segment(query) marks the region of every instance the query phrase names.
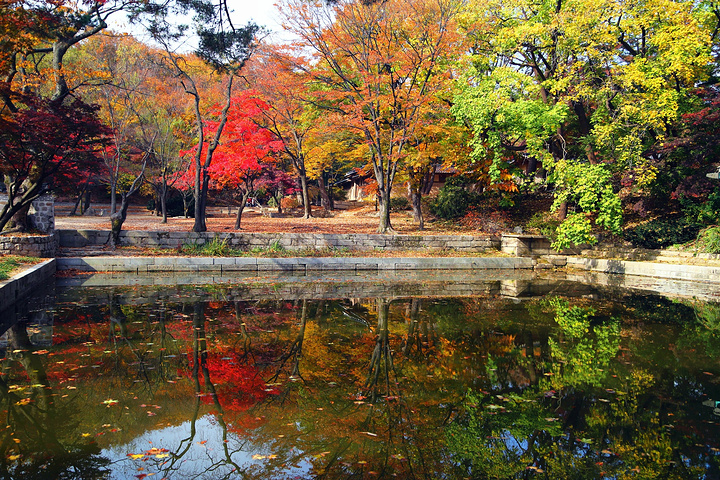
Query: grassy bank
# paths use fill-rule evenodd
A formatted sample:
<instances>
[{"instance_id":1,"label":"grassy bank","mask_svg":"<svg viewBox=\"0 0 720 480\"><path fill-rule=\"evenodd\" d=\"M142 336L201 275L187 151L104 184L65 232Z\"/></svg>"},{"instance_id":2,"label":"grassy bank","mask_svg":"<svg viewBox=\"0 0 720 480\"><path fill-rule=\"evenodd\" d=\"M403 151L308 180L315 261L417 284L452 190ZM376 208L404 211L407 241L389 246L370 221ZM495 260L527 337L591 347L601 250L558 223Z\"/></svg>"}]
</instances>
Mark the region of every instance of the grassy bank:
<instances>
[{"instance_id":1,"label":"grassy bank","mask_svg":"<svg viewBox=\"0 0 720 480\"><path fill-rule=\"evenodd\" d=\"M20 256L8 255L0 257L0 281L6 280L26 267L39 263L42 259L34 257L26 257Z\"/></svg>"}]
</instances>

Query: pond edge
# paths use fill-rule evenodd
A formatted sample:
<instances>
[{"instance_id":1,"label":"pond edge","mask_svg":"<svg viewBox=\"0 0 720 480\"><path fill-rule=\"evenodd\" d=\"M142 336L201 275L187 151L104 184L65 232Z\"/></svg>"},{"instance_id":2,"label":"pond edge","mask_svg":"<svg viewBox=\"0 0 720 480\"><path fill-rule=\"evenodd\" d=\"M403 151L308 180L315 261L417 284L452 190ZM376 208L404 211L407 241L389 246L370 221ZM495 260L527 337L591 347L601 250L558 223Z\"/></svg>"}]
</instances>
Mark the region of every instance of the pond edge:
<instances>
[{"instance_id":1,"label":"pond edge","mask_svg":"<svg viewBox=\"0 0 720 480\"><path fill-rule=\"evenodd\" d=\"M26 269L7 280L0 283L0 311L4 310L23 298L40 285L48 280L56 273L57 267L56 259L52 258L44 261Z\"/></svg>"}]
</instances>

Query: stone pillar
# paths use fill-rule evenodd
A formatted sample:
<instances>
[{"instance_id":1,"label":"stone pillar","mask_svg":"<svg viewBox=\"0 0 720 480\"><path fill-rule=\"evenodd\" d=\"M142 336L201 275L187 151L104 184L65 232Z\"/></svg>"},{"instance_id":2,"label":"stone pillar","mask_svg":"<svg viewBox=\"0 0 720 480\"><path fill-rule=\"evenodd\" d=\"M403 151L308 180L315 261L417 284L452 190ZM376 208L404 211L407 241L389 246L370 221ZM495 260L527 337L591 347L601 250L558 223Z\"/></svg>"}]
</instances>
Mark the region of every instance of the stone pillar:
<instances>
[{"instance_id":1,"label":"stone pillar","mask_svg":"<svg viewBox=\"0 0 720 480\"><path fill-rule=\"evenodd\" d=\"M55 228L54 213L54 196L47 194L36 199L31 204L28 214L29 227L45 234L49 234L53 233ZM0 209L7 203L8 198L6 194L0 194Z\"/></svg>"},{"instance_id":2,"label":"stone pillar","mask_svg":"<svg viewBox=\"0 0 720 480\"><path fill-rule=\"evenodd\" d=\"M51 195L44 195L33 201L29 210L28 219L31 227L43 233L51 233L55 230L54 211L54 197Z\"/></svg>"}]
</instances>

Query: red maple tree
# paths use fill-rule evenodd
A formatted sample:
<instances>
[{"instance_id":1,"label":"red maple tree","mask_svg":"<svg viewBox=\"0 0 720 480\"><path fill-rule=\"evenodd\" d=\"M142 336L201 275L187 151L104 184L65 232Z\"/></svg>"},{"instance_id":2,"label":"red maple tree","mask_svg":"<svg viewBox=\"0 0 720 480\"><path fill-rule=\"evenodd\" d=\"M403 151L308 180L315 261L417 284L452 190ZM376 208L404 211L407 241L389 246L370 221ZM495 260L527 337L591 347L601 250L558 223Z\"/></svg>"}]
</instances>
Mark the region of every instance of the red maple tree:
<instances>
[{"instance_id":1,"label":"red maple tree","mask_svg":"<svg viewBox=\"0 0 720 480\"><path fill-rule=\"evenodd\" d=\"M282 147L270 131L259 126L256 120L263 111L267 110L268 106L254 90L245 90L231 100L227 122L224 127L220 142L214 154L214 160L208 170L211 180L211 188L217 191L231 191L239 204L235 228L240 228L242 212L249 198L256 188L255 183L264 171L273 168L275 161L274 154ZM208 121L205 125L205 138L213 138L221 122ZM186 174L194 179L194 164ZM195 155L195 148L181 153ZM204 143L203 150L208 149L208 144Z\"/></svg>"}]
</instances>

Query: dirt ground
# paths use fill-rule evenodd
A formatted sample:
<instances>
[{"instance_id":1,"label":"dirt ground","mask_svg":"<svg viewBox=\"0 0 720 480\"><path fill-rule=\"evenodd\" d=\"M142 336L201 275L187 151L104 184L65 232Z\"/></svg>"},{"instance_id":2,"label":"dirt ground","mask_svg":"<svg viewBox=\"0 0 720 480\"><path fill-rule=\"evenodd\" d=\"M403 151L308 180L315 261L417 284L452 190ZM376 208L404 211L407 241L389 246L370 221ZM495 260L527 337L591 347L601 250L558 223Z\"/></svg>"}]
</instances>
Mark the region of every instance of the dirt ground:
<instances>
[{"instance_id":1,"label":"dirt ground","mask_svg":"<svg viewBox=\"0 0 720 480\"><path fill-rule=\"evenodd\" d=\"M320 209L312 210L317 215L310 219L304 219L297 213L287 214L280 218L271 218L262 215L258 209L247 209L243 212L240 231L264 233L377 233L378 218L373 206L360 207L334 211L326 218L321 217L322 213ZM167 224L162 224L161 219L142 209L133 209L128 214L122 230L179 231L191 231L194 223L194 219L170 218ZM425 230L420 232L413 220L410 212L391 213L391 223L397 234L471 234L473 230L445 222L426 221ZM81 229L110 230L110 222L108 216L69 216L59 209L56 213L56 229ZM217 232L234 231L235 215L229 215L220 209L212 209L206 221L208 231ZM101 212L102 208L96 207L94 211Z\"/></svg>"}]
</instances>

